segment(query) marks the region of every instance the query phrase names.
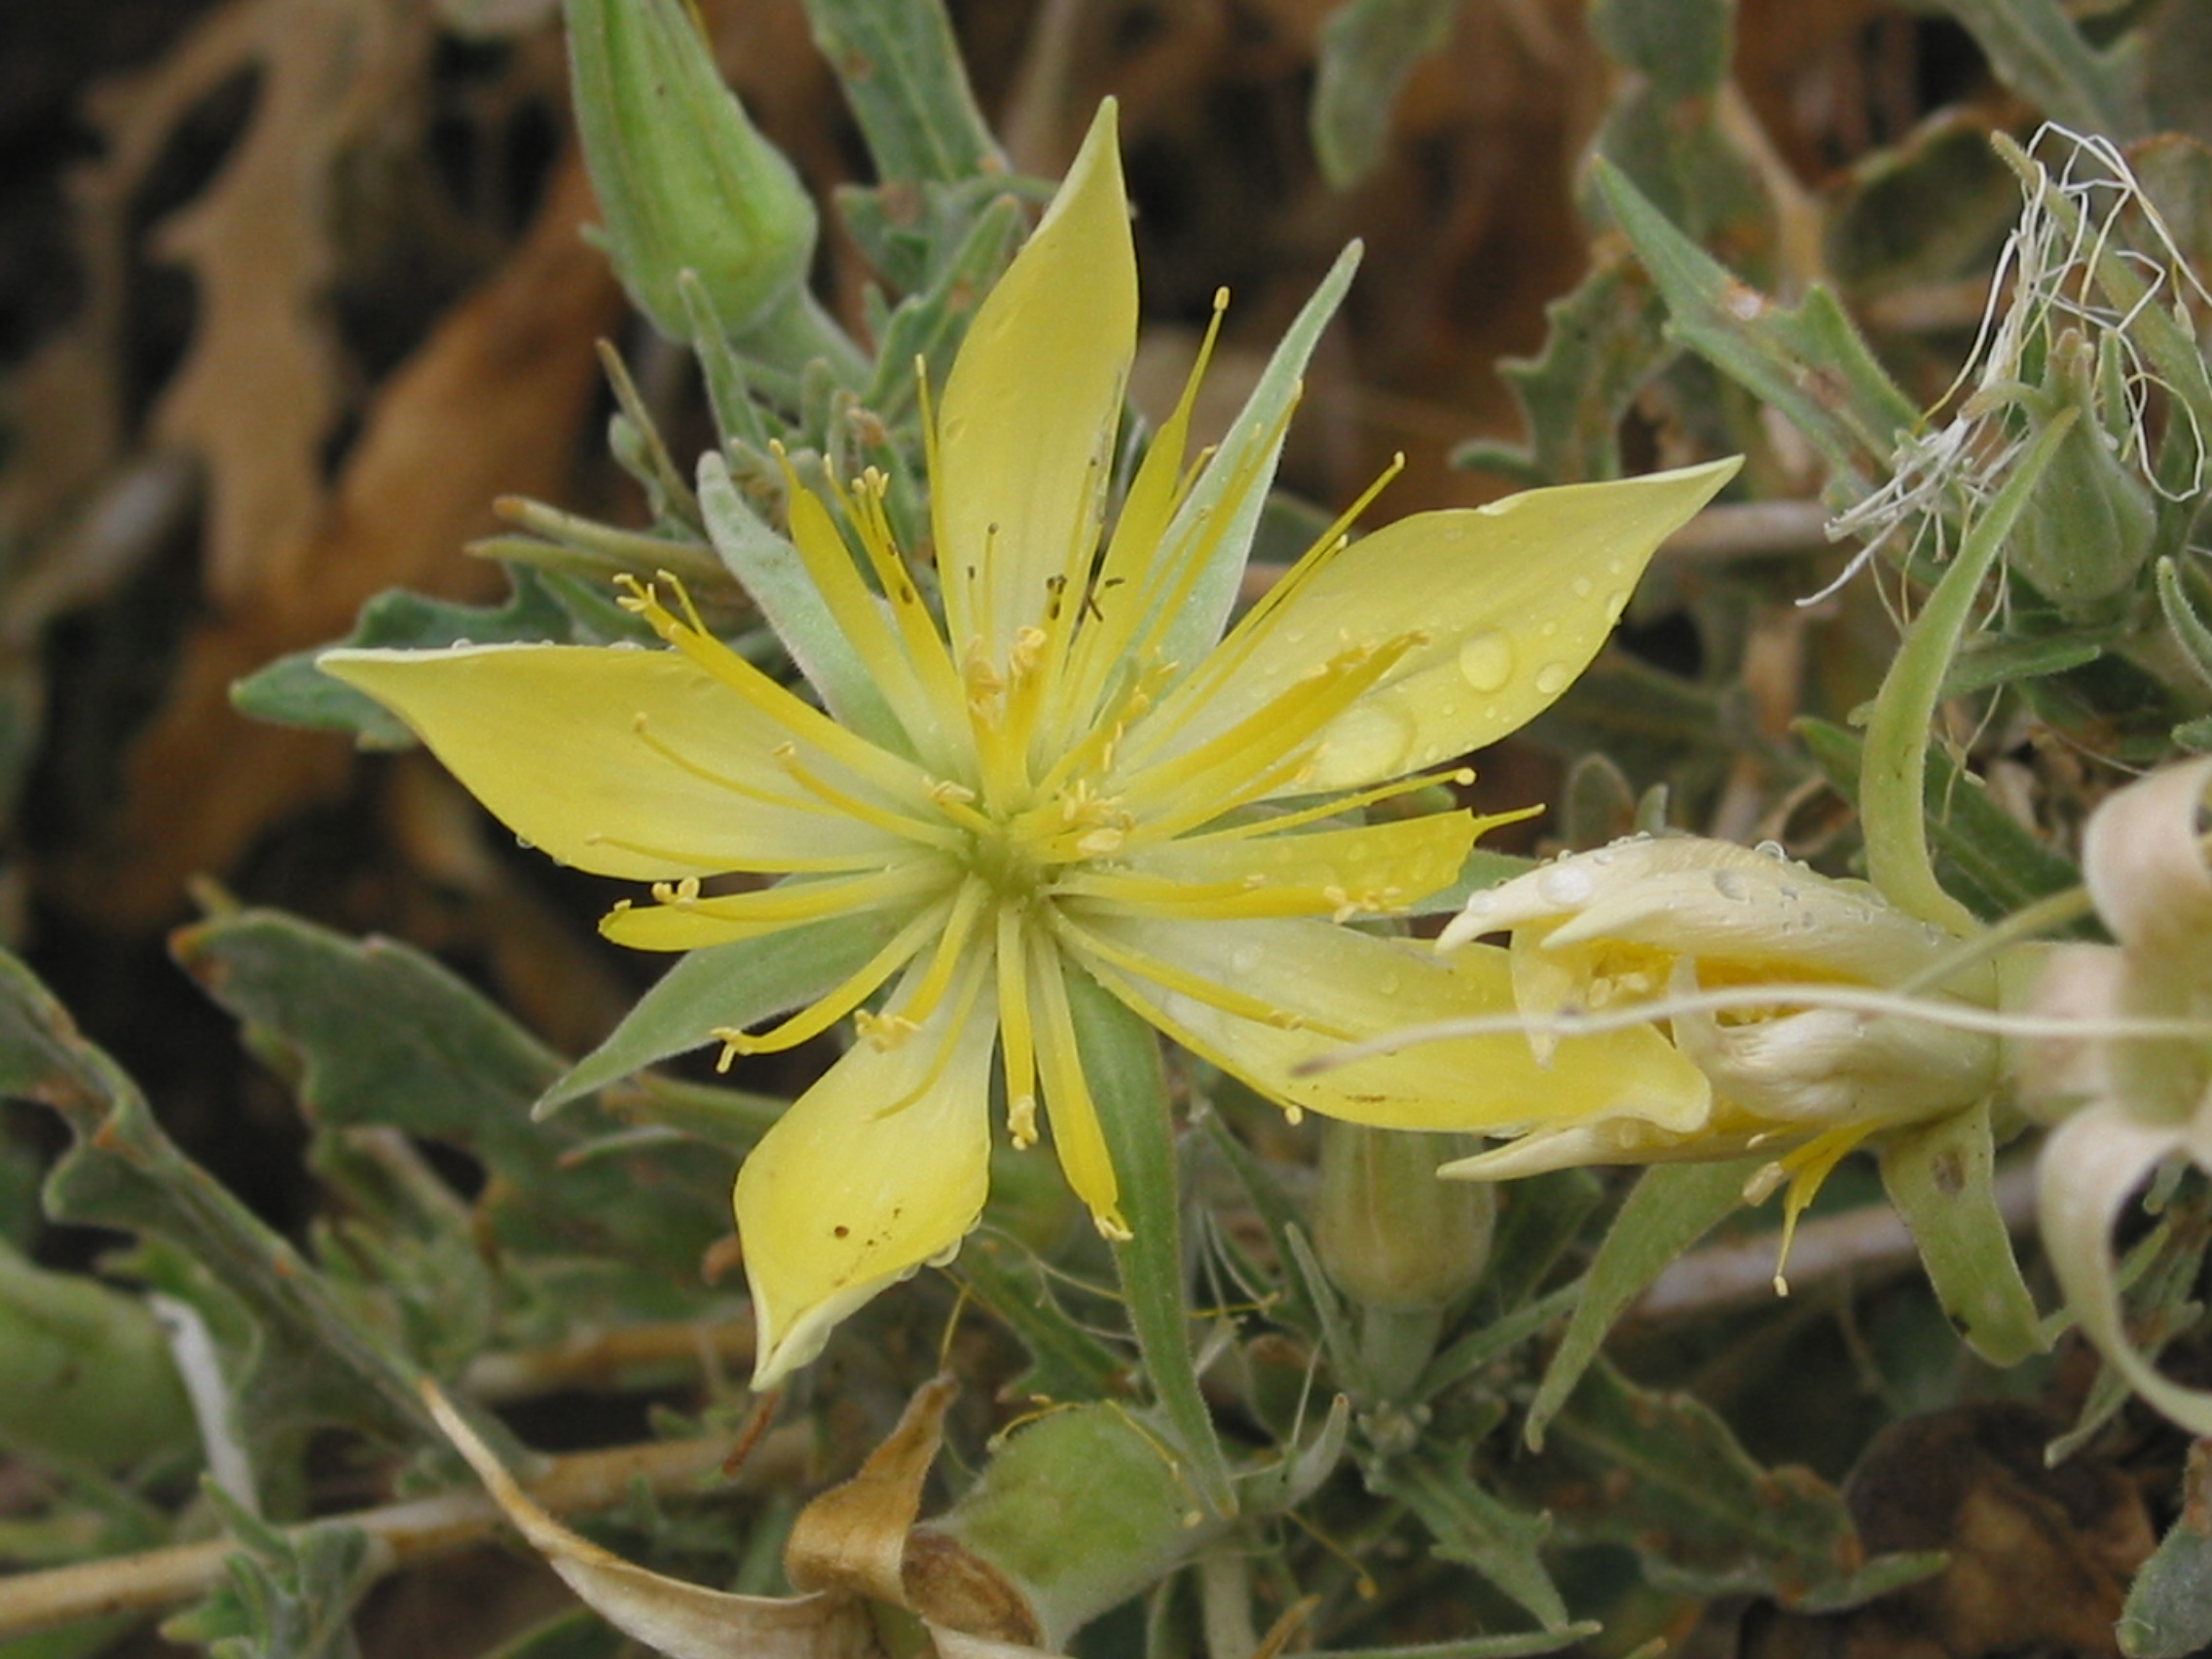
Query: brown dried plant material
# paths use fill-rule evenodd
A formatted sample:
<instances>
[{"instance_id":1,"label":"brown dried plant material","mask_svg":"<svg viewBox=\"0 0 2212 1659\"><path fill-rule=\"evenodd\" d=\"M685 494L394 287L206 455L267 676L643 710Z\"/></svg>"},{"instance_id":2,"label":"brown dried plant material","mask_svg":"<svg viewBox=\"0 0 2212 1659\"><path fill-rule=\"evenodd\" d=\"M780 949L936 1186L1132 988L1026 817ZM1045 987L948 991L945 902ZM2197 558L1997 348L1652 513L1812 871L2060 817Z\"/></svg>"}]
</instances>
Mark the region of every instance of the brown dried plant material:
<instances>
[{"instance_id":1,"label":"brown dried plant material","mask_svg":"<svg viewBox=\"0 0 2212 1659\"><path fill-rule=\"evenodd\" d=\"M593 341L619 321L622 300L599 254L578 234L593 212L580 160L571 154L556 170L533 226L502 269L454 307L368 402L361 436L331 494L297 535L262 548L251 561L253 577L215 617L189 633L169 698L128 759L124 806L113 833L63 872L66 893L88 911L123 925L159 920L172 910L187 875L225 868L261 830L290 810L340 790L351 764L344 741L251 723L229 708L230 682L278 655L344 633L364 600L392 585L453 598L480 595L498 584L497 571L464 558L462 544L493 526L490 502L500 493L560 497L598 380Z\"/></svg>"},{"instance_id":2,"label":"brown dried plant material","mask_svg":"<svg viewBox=\"0 0 2212 1659\"><path fill-rule=\"evenodd\" d=\"M877 1616L902 1610L917 1616L940 1659L1048 1659L1037 1644L1036 1620L1010 1586L953 1541L914 1530L922 1489L940 1442L943 1418L958 1389L950 1378L940 1377L918 1390L892 1433L852 1480L818 1495L799 1514L787 1548L787 1574L802 1594L792 1598L763 1598L717 1592L625 1563L564 1527L533 1502L442 1394L426 1383L424 1397L444 1432L479 1475L505 1515L581 1598L620 1630L674 1659L875 1659L907 1650L906 1632ZM981 1573L1002 1593L996 1600L969 1595Z\"/></svg>"},{"instance_id":3,"label":"brown dried plant material","mask_svg":"<svg viewBox=\"0 0 2212 1659\"><path fill-rule=\"evenodd\" d=\"M1845 1613L1816 1619L1779 1618L1747 1627L1746 1659L1978 1659L1993 1653L2038 1650L2118 1657L2114 1631L2128 1582L2156 1543L2140 1491L2128 1478L2092 1456L2079 1454L2050 1469L2043 1451L2060 1425L2022 1402L1983 1401L1902 1420L1876 1436L1846 1486L1847 1496L1868 1552L1942 1550L1950 1557L1943 1571Z\"/></svg>"},{"instance_id":4,"label":"brown dried plant material","mask_svg":"<svg viewBox=\"0 0 2212 1659\"><path fill-rule=\"evenodd\" d=\"M265 579L268 561L296 558L324 506L320 453L343 408L345 368L326 302L337 268L334 199L341 161L416 97L435 27L424 6L381 0L235 0L142 82L109 89L109 99L173 110L233 74L257 75L251 122L206 190L156 229L154 250L189 270L198 291L198 316L190 350L153 413L153 436L201 457L207 470L208 505L203 582L219 608L250 603Z\"/></svg>"}]
</instances>

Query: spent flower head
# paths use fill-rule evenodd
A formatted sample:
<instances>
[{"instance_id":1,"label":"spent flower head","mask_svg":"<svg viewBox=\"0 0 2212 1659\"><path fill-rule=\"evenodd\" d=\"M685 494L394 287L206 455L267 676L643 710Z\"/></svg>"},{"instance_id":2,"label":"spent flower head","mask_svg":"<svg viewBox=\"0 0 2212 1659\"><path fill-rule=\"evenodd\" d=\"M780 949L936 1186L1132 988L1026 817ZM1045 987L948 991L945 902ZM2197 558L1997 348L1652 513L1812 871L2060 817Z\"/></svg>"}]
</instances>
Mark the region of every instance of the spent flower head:
<instances>
[{"instance_id":1,"label":"spent flower head","mask_svg":"<svg viewBox=\"0 0 2212 1659\"><path fill-rule=\"evenodd\" d=\"M1638 836L1556 861L1472 898L1438 941L1447 951L1490 933L1507 931L1515 1005L1539 1060L1581 1019L1666 1021L1677 1048L1711 1087L1664 1111L1654 1099L1617 1114L1538 1125L1507 1145L1447 1166L1453 1175L1499 1179L1577 1164L1731 1159L1767 1148L1778 1155L1757 1189L1788 1179L1791 1219L1844 1154L1877 1132L1972 1107L1999 1085L2001 1050L1991 1035L1936 1022L1942 1005L1986 1010L1997 1003L2002 972L1988 961L1943 978L1916 1006L1880 995L1937 972L1959 943L1952 936L1897 908L1864 883L1824 877L1769 844L1753 850L1694 835Z\"/></svg>"},{"instance_id":2,"label":"spent flower head","mask_svg":"<svg viewBox=\"0 0 2212 1659\"><path fill-rule=\"evenodd\" d=\"M871 473L815 494L787 472L791 539L829 628L790 643L810 672L830 658L866 672L813 673L820 709L756 669L653 587L627 596L668 649L543 645L326 653L322 667L396 711L491 809L530 842L583 870L652 883L652 903L616 905L603 931L636 948L686 951L842 919L882 944L833 986L792 987L796 1013L767 1031L719 1030L725 1056L789 1048L853 1017L860 1039L765 1136L737 1178L736 1208L758 1323L762 1386L816 1354L834 1323L881 1289L958 1247L986 1200L994 1054L1015 1147L1049 1133L1068 1180L1108 1236L1125 1234L1121 1192L1082 1057L1070 977L1086 977L1169 1036L1284 1106L1383 1126L1468 1128L1568 1114L1696 1111L1704 1081L1649 1030L1564 1044L1544 1066L1519 1041L1493 1037L1411 1051L1319 1078L1294 1071L1318 1051L1405 1024L1508 1006L1503 953L1435 954L1346 924L1402 910L1455 880L1484 822L1461 810L1362 824L1361 808L1455 773L1430 771L1514 729L1552 701L1596 653L1653 548L1727 481L1734 461L1406 518L1353 543L1335 529L1223 635L1280 426L1245 427L1195 465L1184 455L1197 378L1151 444L1105 534L1109 477L1138 315L1135 266L1109 105L1032 239L978 311L927 430L933 565L895 543L885 479Z\"/></svg>"}]
</instances>

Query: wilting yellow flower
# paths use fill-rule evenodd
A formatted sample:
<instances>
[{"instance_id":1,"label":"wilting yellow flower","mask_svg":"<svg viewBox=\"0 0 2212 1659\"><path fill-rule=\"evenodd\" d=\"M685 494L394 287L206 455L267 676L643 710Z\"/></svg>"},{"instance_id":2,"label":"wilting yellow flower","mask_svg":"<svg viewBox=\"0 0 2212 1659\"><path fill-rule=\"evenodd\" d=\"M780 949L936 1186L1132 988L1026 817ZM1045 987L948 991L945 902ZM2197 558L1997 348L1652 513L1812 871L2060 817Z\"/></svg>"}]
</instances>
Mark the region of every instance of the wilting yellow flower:
<instances>
[{"instance_id":1,"label":"wilting yellow flower","mask_svg":"<svg viewBox=\"0 0 2212 1659\"><path fill-rule=\"evenodd\" d=\"M1649 1031L1568 1044L1543 1068L1513 1039L1440 1045L1317 1078L1292 1072L1317 1051L1407 1023L1508 1006L1503 953L1434 954L1340 924L1400 909L1455 880L1481 824L1464 811L1360 825L1362 806L1429 782L1417 774L1512 731L1557 696L1598 649L1653 547L1722 486L1734 461L1632 481L1531 493L1483 509L1419 514L1352 544L1334 531L1223 638L1229 605L1280 436L1278 421L1239 428L1204 467L1184 471L1193 387L1157 436L1104 536L1105 499L1137 317L1134 263L1110 108L1100 114L1051 209L976 316L930 429L931 520L941 625L890 530L882 479L864 476L824 499L790 480L795 554L857 674L826 675L820 635L791 641L829 713L774 682L645 588L628 600L672 650L520 645L326 653L323 668L392 708L494 812L536 847L588 871L653 882L653 904L616 906L603 931L634 947L683 951L849 915L884 929L889 940L852 977L769 1032L717 1031L732 1053L789 1047L855 1014L862 1038L780 1121L742 1168L735 1202L759 1329L761 1385L813 1356L835 1322L880 1289L958 1246L986 1198L991 1066L997 1051L1014 1145L1036 1140L1040 1095L1064 1172L1104 1233L1124 1234L1120 1195L1079 1052L1066 976L1087 976L1160 1029L1282 1104L1386 1126L1469 1127L1530 1118L1531 1097L1596 1116L1646 1101L1678 1113L1702 1083ZM708 893L700 882L732 871L785 877L761 891Z\"/></svg>"},{"instance_id":2,"label":"wilting yellow flower","mask_svg":"<svg viewBox=\"0 0 2212 1659\"><path fill-rule=\"evenodd\" d=\"M1929 1004L1993 1007L1999 975L1985 962L1924 993L1921 1014L1844 1006L1852 993L1905 985L1956 949L1957 939L1890 905L1867 884L1825 878L1772 848L1751 849L1696 836L1644 836L1565 858L1473 897L1438 940L1445 949L1508 929L1514 1000L1539 1058L1551 1052L1562 1017L1624 1013L1647 1003L1711 1086L1704 1097L1639 1101L1620 1113L1540 1124L1507 1145L1446 1167L1452 1175L1499 1179L1575 1164L1729 1159L1769 1146L1780 1153L1774 1173L1791 1178L1791 1215L1844 1154L1876 1131L1968 1108L1997 1088L2001 1052L1995 1038L1926 1018Z\"/></svg>"}]
</instances>

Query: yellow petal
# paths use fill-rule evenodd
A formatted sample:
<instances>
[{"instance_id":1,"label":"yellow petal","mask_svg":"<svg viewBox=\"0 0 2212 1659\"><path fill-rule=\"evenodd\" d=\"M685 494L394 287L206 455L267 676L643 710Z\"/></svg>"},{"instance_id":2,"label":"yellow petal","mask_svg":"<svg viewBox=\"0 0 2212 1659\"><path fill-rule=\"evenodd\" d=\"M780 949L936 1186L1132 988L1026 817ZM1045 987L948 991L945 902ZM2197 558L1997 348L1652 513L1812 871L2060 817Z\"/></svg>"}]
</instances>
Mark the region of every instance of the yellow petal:
<instances>
[{"instance_id":1,"label":"yellow petal","mask_svg":"<svg viewBox=\"0 0 2212 1659\"><path fill-rule=\"evenodd\" d=\"M1180 985L1140 977L1122 966L1086 962L1107 986L1178 1041L1280 1102L1377 1126L1497 1132L1622 1115L1683 1130L1704 1121L1712 1096L1704 1076L1649 1027L1561 1041L1549 1064L1539 1064L1518 1033L1425 1043L1312 1076L1292 1075L1297 1064L1338 1049L1340 1040L1295 1025L1301 1021L1369 1039L1428 1021L1510 1014L1514 1007L1504 951L1477 946L1447 957L1421 946L1318 921L1282 919L1178 922L1088 911L1082 924L1125 953L1151 958L1181 977ZM1222 987L1273 1008L1281 1023L1243 1016L1207 1002L1198 985Z\"/></svg>"},{"instance_id":2,"label":"yellow petal","mask_svg":"<svg viewBox=\"0 0 2212 1659\"><path fill-rule=\"evenodd\" d=\"M1092 556L1125 376L1133 353L1137 313L1136 274L1117 145L1115 106L1103 104L1068 174L1037 231L981 306L955 361L939 413L932 503L945 606L956 657L977 636L1000 666L1015 632L1043 615L1053 577L1080 582Z\"/></svg>"},{"instance_id":3,"label":"yellow petal","mask_svg":"<svg viewBox=\"0 0 2212 1659\"><path fill-rule=\"evenodd\" d=\"M1128 859L1124 871L1088 867L1065 883L1066 889L1156 915L1201 917L1380 913L1401 909L1450 883L1458 873L1480 827L1471 813L1447 811L1419 818L1306 833L1182 839L1146 849Z\"/></svg>"},{"instance_id":4,"label":"yellow petal","mask_svg":"<svg viewBox=\"0 0 2212 1659\"><path fill-rule=\"evenodd\" d=\"M891 831L806 798L771 755L791 738L786 730L674 651L569 645L488 645L433 651L340 650L317 659L322 670L369 694L398 715L479 800L519 835L560 861L599 874L644 879L732 869L770 871L871 868L913 849Z\"/></svg>"},{"instance_id":5,"label":"yellow petal","mask_svg":"<svg viewBox=\"0 0 2212 1659\"><path fill-rule=\"evenodd\" d=\"M1424 638L1324 731L1304 790L1350 789L1447 760L1506 736L1547 707L1586 667L1612 629L1653 550L1714 495L1740 464L1731 460L1641 478L1530 491L1477 509L1419 513L1395 522L1317 564L1283 600L1233 634L1156 716L1164 755L1178 754L1249 715L1352 644L1378 645L1413 633Z\"/></svg>"},{"instance_id":6,"label":"yellow petal","mask_svg":"<svg viewBox=\"0 0 2212 1659\"><path fill-rule=\"evenodd\" d=\"M756 1388L767 1388L817 1355L836 1324L876 1294L952 1251L975 1225L987 1198L989 1148L989 1064L996 1038L995 1002L984 961L964 974L964 994L945 999L923 1024L888 1050L865 1037L798 1099L748 1158L736 1182L735 1204L757 1327Z\"/></svg>"}]
</instances>

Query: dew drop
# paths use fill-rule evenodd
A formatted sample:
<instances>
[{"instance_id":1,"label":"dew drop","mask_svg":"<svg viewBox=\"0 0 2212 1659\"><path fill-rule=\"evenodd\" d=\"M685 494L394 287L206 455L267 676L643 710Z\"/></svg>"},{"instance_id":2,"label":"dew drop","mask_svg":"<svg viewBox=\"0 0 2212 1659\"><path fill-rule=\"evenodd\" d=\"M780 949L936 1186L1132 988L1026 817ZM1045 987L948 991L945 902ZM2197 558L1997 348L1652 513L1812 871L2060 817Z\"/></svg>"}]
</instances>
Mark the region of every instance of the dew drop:
<instances>
[{"instance_id":1,"label":"dew drop","mask_svg":"<svg viewBox=\"0 0 2212 1659\"><path fill-rule=\"evenodd\" d=\"M1534 678L1534 684L1537 691L1546 697L1556 695L1565 689L1571 678L1571 672L1565 662L1554 661L1545 664L1538 669Z\"/></svg>"},{"instance_id":2,"label":"dew drop","mask_svg":"<svg viewBox=\"0 0 2212 1659\"><path fill-rule=\"evenodd\" d=\"M1606 574L1617 577L1621 575L1625 569L1625 561L1619 557L1615 557L1608 560L1606 567Z\"/></svg>"},{"instance_id":3,"label":"dew drop","mask_svg":"<svg viewBox=\"0 0 2212 1659\"><path fill-rule=\"evenodd\" d=\"M1499 704L1493 703L1486 706L1483 717L1486 721L1495 721L1501 718L1501 709Z\"/></svg>"},{"instance_id":4,"label":"dew drop","mask_svg":"<svg viewBox=\"0 0 2212 1659\"><path fill-rule=\"evenodd\" d=\"M1493 630L1472 635L1460 645L1457 655L1457 666L1462 677L1474 690L1487 693L1500 691L1510 682L1514 667L1514 656L1510 642L1503 633Z\"/></svg>"},{"instance_id":5,"label":"dew drop","mask_svg":"<svg viewBox=\"0 0 2212 1659\"><path fill-rule=\"evenodd\" d=\"M1608 623L1617 622L1625 611L1631 596L1629 588L1620 588L1609 593L1604 600L1604 610Z\"/></svg>"},{"instance_id":6,"label":"dew drop","mask_svg":"<svg viewBox=\"0 0 2212 1659\"><path fill-rule=\"evenodd\" d=\"M1401 986L1400 977L1392 973L1382 976L1376 982L1377 991L1386 997L1396 995Z\"/></svg>"},{"instance_id":7,"label":"dew drop","mask_svg":"<svg viewBox=\"0 0 2212 1659\"><path fill-rule=\"evenodd\" d=\"M1572 592L1577 599L1587 599L1593 591L1594 583L1586 576L1576 576L1571 583Z\"/></svg>"},{"instance_id":8,"label":"dew drop","mask_svg":"<svg viewBox=\"0 0 2212 1659\"><path fill-rule=\"evenodd\" d=\"M1592 877L1582 868L1573 866L1554 865L1538 872L1535 886L1538 894L1546 903L1565 907L1582 904L1592 897L1595 887Z\"/></svg>"},{"instance_id":9,"label":"dew drop","mask_svg":"<svg viewBox=\"0 0 2212 1659\"><path fill-rule=\"evenodd\" d=\"M1317 761L1317 781L1346 778L1381 778L1403 769L1418 733L1410 714L1388 703L1357 703L1329 724Z\"/></svg>"},{"instance_id":10,"label":"dew drop","mask_svg":"<svg viewBox=\"0 0 2212 1659\"><path fill-rule=\"evenodd\" d=\"M1722 897L1732 901L1747 901L1750 897L1749 889L1740 872L1729 869L1719 869L1713 872L1713 883L1715 889Z\"/></svg>"},{"instance_id":11,"label":"dew drop","mask_svg":"<svg viewBox=\"0 0 2212 1659\"><path fill-rule=\"evenodd\" d=\"M1258 944L1248 943L1237 947L1231 954L1230 965L1235 972L1240 975L1251 974L1261 965L1262 951Z\"/></svg>"},{"instance_id":12,"label":"dew drop","mask_svg":"<svg viewBox=\"0 0 2212 1659\"><path fill-rule=\"evenodd\" d=\"M1757 843L1753 851L1763 856L1780 861L1787 861L1787 852L1784 846L1776 840L1766 839Z\"/></svg>"}]
</instances>

